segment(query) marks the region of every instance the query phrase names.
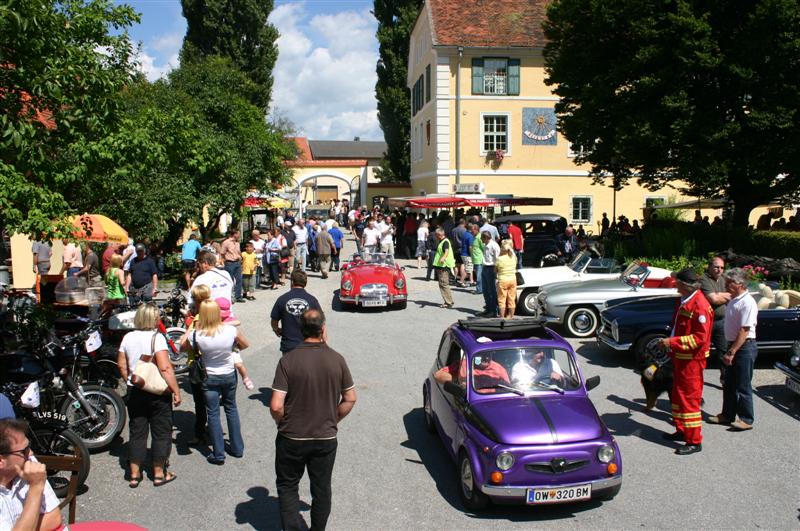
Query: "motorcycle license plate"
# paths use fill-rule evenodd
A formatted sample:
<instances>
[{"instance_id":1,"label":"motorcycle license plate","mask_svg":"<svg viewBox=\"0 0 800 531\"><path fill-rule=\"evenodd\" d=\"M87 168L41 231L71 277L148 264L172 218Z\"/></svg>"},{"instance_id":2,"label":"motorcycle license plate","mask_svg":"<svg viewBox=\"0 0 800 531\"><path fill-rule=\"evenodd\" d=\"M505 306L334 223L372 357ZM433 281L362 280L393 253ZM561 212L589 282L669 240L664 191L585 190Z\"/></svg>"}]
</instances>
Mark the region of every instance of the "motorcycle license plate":
<instances>
[{"instance_id":1,"label":"motorcycle license plate","mask_svg":"<svg viewBox=\"0 0 800 531\"><path fill-rule=\"evenodd\" d=\"M380 307L387 306L387 299L366 299L361 302L364 307Z\"/></svg>"},{"instance_id":2,"label":"motorcycle license plate","mask_svg":"<svg viewBox=\"0 0 800 531\"><path fill-rule=\"evenodd\" d=\"M100 333L97 331L93 331L89 336L85 342L85 346L87 353L93 352L99 349L102 345L102 339Z\"/></svg>"},{"instance_id":3,"label":"motorcycle license plate","mask_svg":"<svg viewBox=\"0 0 800 531\"><path fill-rule=\"evenodd\" d=\"M787 388L795 393L800 394L800 383L797 382L790 378L786 378L786 384Z\"/></svg>"},{"instance_id":4,"label":"motorcycle license plate","mask_svg":"<svg viewBox=\"0 0 800 531\"><path fill-rule=\"evenodd\" d=\"M527 504L544 504L568 502L591 499L591 484L567 487L559 488L527 489Z\"/></svg>"},{"instance_id":5,"label":"motorcycle license plate","mask_svg":"<svg viewBox=\"0 0 800 531\"><path fill-rule=\"evenodd\" d=\"M43 420L55 420L64 422L68 421L66 415L53 411L34 411L31 413L32 417Z\"/></svg>"}]
</instances>

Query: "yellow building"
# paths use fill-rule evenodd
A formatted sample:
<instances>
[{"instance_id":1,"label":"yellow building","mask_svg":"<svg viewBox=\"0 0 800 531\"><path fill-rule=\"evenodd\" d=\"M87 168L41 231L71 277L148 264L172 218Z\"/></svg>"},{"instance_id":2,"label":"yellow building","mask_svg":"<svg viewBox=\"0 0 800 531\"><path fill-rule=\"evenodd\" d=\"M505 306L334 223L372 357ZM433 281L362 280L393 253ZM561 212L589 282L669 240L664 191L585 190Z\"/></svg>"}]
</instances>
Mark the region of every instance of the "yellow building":
<instances>
[{"instance_id":1,"label":"yellow building","mask_svg":"<svg viewBox=\"0 0 800 531\"><path fill-rule=\"evenodd\" d=\"M604 211L610 217L624 215L631 219L641 219L644 207L673 198L678 201L688 199L670 187L654 193L634 183L615 193L609 186L593 185L588 175L588 166L575 165L570 143L558 132L554 108L557 98L546 84L542 49L545 41L541 26L545 13L546 0L512 0L487 4L473 0L426 0L411 35L407 82L411 92L411 183L414 194L448 193L470 189L492 195L553 197L553 206L518 208L523 212L554 212L565 216L572 223L597 231ZM719 212L709 210L702 213L712 217Z\"/></svg>"}]
</instances>

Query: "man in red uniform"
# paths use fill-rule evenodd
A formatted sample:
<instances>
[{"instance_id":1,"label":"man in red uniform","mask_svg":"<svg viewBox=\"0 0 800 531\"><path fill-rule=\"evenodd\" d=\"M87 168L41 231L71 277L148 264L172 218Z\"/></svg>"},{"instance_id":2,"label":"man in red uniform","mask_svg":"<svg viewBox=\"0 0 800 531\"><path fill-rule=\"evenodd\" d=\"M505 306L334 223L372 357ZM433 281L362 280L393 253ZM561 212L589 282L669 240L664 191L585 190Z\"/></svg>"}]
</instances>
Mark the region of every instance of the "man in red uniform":
<instances>
[{"instance_id":1,"label":"man in red uniform","mask_svg":"<svg viewBox=\"0 0 800 531\"><path fill-rule=\"evenodd\" d=\"M522 267L522 258L524 245L523 234L521 229L514 222L510 222L507 231L512 241L514 250L517 258L517 267L518 269Z\"/></svg>"},{"instance_id":2,"label":"man in red uniform","mask_svg":"<svg viewBox=\"0 0 800 531\"><path fill-rule=\"evenodd\" d=\"M663 340L663 346L669 350L674 368L674 376L671 396L673 421L677 432L664 435L669 440L684 440L686 444L675 451L679 455L687 455L702 451L701 416L701 405L703 386L703 373L709 353L714 312L706 298L700 290L700 278L691 268L685 268L675 275L677 281L676 286L682 298L681 304L675 316L672 336Z\"/></svg>"}]
</instances>

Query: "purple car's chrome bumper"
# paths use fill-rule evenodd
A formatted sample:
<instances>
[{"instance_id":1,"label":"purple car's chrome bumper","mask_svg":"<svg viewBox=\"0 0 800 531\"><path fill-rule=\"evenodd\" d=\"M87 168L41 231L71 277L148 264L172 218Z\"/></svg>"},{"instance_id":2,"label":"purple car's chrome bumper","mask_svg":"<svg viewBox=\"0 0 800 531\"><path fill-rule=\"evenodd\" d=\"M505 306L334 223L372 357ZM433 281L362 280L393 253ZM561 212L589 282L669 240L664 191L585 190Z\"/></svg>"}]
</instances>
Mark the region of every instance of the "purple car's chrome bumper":
<instances>
[{"instance_id":1,"label":"purple car's chrome bumper","mask_svg":"<svg viewBox=\"0 0 800 531\"><path fill-rule=\"evenodd\" d=\"M556 486L548 485L512 486L482 485L480 490L485 494L494 498L504 498L510 501L517 499L521 501L525 500L529 489L540 488L559 488L591 484L592 488L592 494L621 485L622 481L622 475L620 475L593 481L587 481L581 482L560 484Z\"/></svg>"}]
</instances>

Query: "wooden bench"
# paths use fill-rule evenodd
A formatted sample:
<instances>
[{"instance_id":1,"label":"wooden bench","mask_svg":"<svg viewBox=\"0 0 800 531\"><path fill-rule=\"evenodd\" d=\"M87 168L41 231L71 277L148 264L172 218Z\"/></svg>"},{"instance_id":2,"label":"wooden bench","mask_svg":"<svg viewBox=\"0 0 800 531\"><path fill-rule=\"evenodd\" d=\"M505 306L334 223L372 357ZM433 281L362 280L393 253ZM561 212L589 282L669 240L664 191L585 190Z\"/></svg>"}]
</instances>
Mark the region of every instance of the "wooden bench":
<instances>
[{"instance_id":1,"label":"wooden bench","mask_svg":"<svg viewBox=\"0 0 800 531\"><path fill-rule=\"evenodd\" d=\"M68 524L74 524L76 515L78 472L81 466L81 458L78 456L57 456L37 455L36 459L47 467L48 470L65 471L71 472L67 494L59 506L59 510L69 505Z\"/></svg>"}]
</instances>

